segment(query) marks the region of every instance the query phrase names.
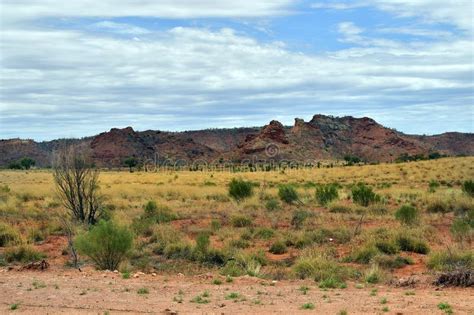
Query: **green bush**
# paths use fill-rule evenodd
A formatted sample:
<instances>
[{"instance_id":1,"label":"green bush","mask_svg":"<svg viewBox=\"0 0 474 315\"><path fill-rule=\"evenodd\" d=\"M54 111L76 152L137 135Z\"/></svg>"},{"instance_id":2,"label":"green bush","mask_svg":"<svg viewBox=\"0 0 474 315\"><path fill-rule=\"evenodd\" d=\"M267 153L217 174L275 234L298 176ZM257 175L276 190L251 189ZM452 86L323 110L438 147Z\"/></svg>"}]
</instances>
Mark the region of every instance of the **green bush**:
<instances>
[{"instance_id":1,"label":"green bush","mask_svg":"<svg viewBox=\"0 0 474 315\"><path fill-rule=\"evenodd\" d=\"M38 261L45 258L46 256L45 254L40 252L36 250L32 247L28 245L22 245L18 246L12 247L6 249L4 253L4 257L5 261L10 263L13 262L29 263L30 262Z\"/></svg>"},{"instance_id":2,"label":"green bush","mask_svg":"<svg viewBox=\"0 0 474 315\"><path fill-rule=\"evenodd\" d=\"M361 247L355 248L352 252L349 257L346 258L346 261L359 263L362 264L369 264L375 256L379 255L380 251L372 244L368 244L366 245Z\"/></svg>"},{"instance_id":3,"label":"green bush","mask_svg":"<svg viewBox=\"0 0 474 315\"><path fill-rule=\"evenodd\" d=\"M231 222L232 226L237 227L247 227L252 226L253 223L251 218L242 215L238 215L231 218Z\"/></svg>"},{"instance_id":4,"label":"green bush","mask_svg":"<svg viewBox=\"0 0 474 315\"><path fill-rule=\"evenodd\" d=\"M316 188L316 190L315 195L316 199L320 205L325 206L331 202L339 197L337 188L334 184L331 184L327 185L321 185Z\"/></svg>"},{"instance_id":5,"label":"green bush","mask_svg":"<svg viewBox=\"0 0 474 315\"><path fill-rule=\"evenodd\" d=\"M163 251L163 254L166 258L171 259L186 259L191 260L193 256L193 250L190 244L183 242L180 242L176 243L171 243L167 245L166 246Z\"/></svg>"},{"instance_id":6,"label":"green bush","mask_svg":"<svg viewBox=\"0 0 474 315\"><path fill-rule=\"evenodd\" d=\"M336 286L339 287L344 284L344 281L350 277L352 273L348 268L340 265L332 258L322 253L309 253L311 254L301 256L295 263L293 267L293 270L296 276L302 279L311 278L320 283L324 287L332 287Z\"/></svg>"},{"instance_id":7,"label":"green bush","mask_svg":"<svg viewBox=\"0 0 474 315\"><path fill-rule=\"evenodd\" d=\"M291 185L289 184L285 184L287 185L281 185L279 186L278 195L280 199L284 202L288 204L292 204L300 200L297 192L295 188Z\"/></svg>"},{"instance_id":8,"label":"green bush","mask_svg":"<svg viewBox=\"0 0 474 315\"><path fill-rule=\"evenodd\" d=\"M395 214L395 218L403 224L406 225L412 225L416 224L419 220L419 213L418 209L409 205L404 205L398 209Z\"/></svg>"},{"instance_id":9,"label":"green bush","mask_svg":"<svg viewBox=\"0 0 474 315\"><path fill-rule=\"evenodd\" d=\"M355 203L360 205L366 207L375 202L380 201L380 197L375 193L373 191L372 187L368 186L363 183L359 183L353 187L352 190L352 196L353 200Z\"/></svg>"},{"instance_id":10,"label":"green bush","mask_svg":"<svg viewBox=\"0 0 474 315\"><path fill-rule=\"evenodd\" d=\"M428 268L438 271L450 271L463 268L469 270L474 270L474 253L472 250L462 251L453 250L451 251L441 251L432 253L429 257L427 264Z\"/></svg>"},{"instance_id":11,"label":"green bush","mask_svg":"<svg viewBox=\"0 0 474 315\"><path fill-rule=\"evenodd\" d=\"M284 242L280 241L277 241L272 244L269 250L270 253L275 254L277 255L286 253L287 252L287 248Z\"/></svg>"},{"instance_id":12,"label":"green bush","mask_svg":"<svg viewBox=\"0 0 474 315\"><path fill-rule=\"evenodd\" d=\"M270 211L272 211L280 209L280 203L275 199L273 198L266 201L265 208Z\"/></svg>"},{"instance_id":13,"label":"green bush","mask_svg":"<svg viewBox=\"0 0 474 315\"><path fill-rule=\"evenodd\" d=\"M18 244L21 242L21 238L19 233L14 228L9 225L1 223L0 224L0 247L4 247Z\"/></svg>"},{"instance_id":14,"label":"green bush","mask_svg":"<svg viewBox=\"0 0 474 315\"><path fill-rule=\"evenodd\" d=\"M275 235L275 231L272 229L263 227L258 229L257 230L255 233L255 237L266 240L270 239Z\"/></svg>"},{"instance_id":15,"label":"green bush","mask_svg":"<svg viewBox=\"0 0 474 315\"><path fill-rule=\"evenodd\" d=\"M469 181L465 181L462 185L462 190L467 194L472 197L474 197L474 181L472 180L467 180Z\"/></svg>"},{"instance_id":16,"label":"green bush","mask_svg":"<svg viewBox=\"0 0 474 315\"><path fill-rule=\"evenodd\" d=\"M133 241L133 234L125 227L118 226L111 221L100 221L97 225L91 228L88 232L77 237L75 241L75 245L79 252L91 258L100 270L101 269L116 270L119 265L131 250Z\"/></svg>"},{"instance_id":17,"label":"green bush","mask_svg":"<svg viewBox=\"0 0 474 315\"><path fill-rule=\"evenodd\" d=\"M379 240L381 241L376 241L375 246L378 250L385 254L391 255L394 254L398 253L400 249L399 248L397 244L391 241Z\"/></svg>"},{"instance_id":18,"label":"green bush","mask_svg":"<svg viewBox=\"0 0 474 315\"><path fill-rule=\"evenodd\" d=\"M401 234L396 237L396 241L400 249L400 250L404 251L417 253L422 254L426 254L429 252L429 248L427 244L422 240L416 238L409 235L408 235Z\"/></svg>"},{"instance_id":19,"label":"green bush","mask_svg":"<svg viewBox=\"0 0 474 315\"><path fill-rule=\"evenodd\" d=\"M240 179L234 179L236 178L232 179L229 185L229 195L238 202L250 197L253 195L253 185L251 182Z\"/></svg>"},{"instance_id":20,"label":"green bush","mask_svg":"<svg viewBox=\"0 0 474 315\"><path fill-rule=\"evenodd\" d=\"M200 232L197 236L196 241L195 252L199 255L204 255L208 252L210 244L210 240L209 233L204 232Z\"/></svg>"}]
</instances>

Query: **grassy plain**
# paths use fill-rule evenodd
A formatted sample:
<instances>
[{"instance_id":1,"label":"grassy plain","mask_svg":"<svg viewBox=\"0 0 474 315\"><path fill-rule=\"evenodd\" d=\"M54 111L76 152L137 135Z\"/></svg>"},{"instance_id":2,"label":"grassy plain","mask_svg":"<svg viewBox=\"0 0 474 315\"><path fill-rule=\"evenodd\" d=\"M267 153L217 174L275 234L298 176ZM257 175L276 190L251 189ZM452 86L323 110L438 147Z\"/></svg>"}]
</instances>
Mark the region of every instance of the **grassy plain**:
<instances>
[{"instance_id":1,"label":"grassy plain","mask_svg":"<svg viewBox=\"0 0 474 315\"><path fill-rule=\"evenodd\" d=\"M140 271L171 277L180 274L189 277L205 274L223 284L230 283L242 276L250 276L263 281L310 281L316 289L350 289L405 285L403 281L414 281L414 287L431 285L436 273L450 270L460 263L472 270L474 263L472 246L473 227L460 236L452 228L453 222L458 219L473 223L474 199L462 190L463 182L474 179L474 157L464 157L396 164L389 164L244 173L218 172L101 172L100 182L107 218L130 228L135 234L134 249L118 271L125 278ZM69 271L67 249L64 233L59 217L64 210L56 194L51 172L47 170L0 171L0 240L2 232L11 236L0 247L0 265L13 266L28 261L16 262L9 252L22 245L44 254L51 264L50 273ZM380 197L379 201L367 207L354 204L351 194L352 187L359 181L371 186ZM253 182L254 192L250 198L238 203L228 196L228 184L234 177ZM336 184L338 188L338 199L325 206L318 204L314 195L318 184ZM140 221L148 201L155 201L159 209L166 213L169 222L148 224ZM299 196L299 203L285 204L277 195L281 184L292 184ZM408 205L418 210L415 224L401 224L394 214L404 205ZM196 256L196 241L200 235L208 235L210 244ZM86 257L79 257L86 269L92 266ZM461 289L468 295L472 294L472 288ZM242 300L243 305L251 302Z\"/></svg>"}]
</instances>

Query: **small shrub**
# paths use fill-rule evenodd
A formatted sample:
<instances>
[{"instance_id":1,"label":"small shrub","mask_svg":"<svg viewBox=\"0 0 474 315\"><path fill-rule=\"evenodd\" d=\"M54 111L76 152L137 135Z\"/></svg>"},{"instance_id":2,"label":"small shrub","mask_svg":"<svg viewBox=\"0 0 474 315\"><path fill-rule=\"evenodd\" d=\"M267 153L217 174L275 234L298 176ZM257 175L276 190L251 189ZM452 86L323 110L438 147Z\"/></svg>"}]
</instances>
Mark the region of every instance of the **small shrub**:
<instances>
[{"instance_id":1,"label":"small shrub","mask_svg":"<svg viewBox=\"0 0 474 315\"><path fill-rule=\"evenodd\" d=\"M210 244L210 241L209 234L205 232L200 232L202 233L199 233L196 239L196 242L195 251L201 254L205 254L208 252Z\"/></svg>"},{"instance_id":2,"label":"small shrub","mask_svg":"<svg viewBox=\"0 0 474 315\"><path fill-rule=\"evenodd\" d=\"M383 268L390 269L396 269L401 268L407 265L413 264L413 260L412 259L408 257L408 258L400 256L378 255L372 259L373 263Z\"/></svg>"},{"instance_id":3,"label":"small shrub","mask_svg":"<svg viewBox=\"0 0 474 315\"><path fill-rule=\"evenodd\" d=\"M458 269L474 269L474 253L471 251L464 251L455 250L451 251L441 251L430 254L427 264L428 268L438 271L450 271Z\"/></svg>"},{"instance_id":4,"label":"small shrub","mask_svg":"<svg viewBox=\"0 0 474 315\"><path fill-rule=\"evenodd\" d=\"M178 219L177 215L172 212L168 207L164 206L158 206L155 201L150 201L145 205L144 209L145 213L145 218L150 219L155 223L166 223Z\"/></svg>"},{"instance_id":5,"label":"small shrub","mask_svg":"<svg viewBox=\"0 0 474 315\"><path fill-rule=\"evenodd\" d=\"M471 227L468 221L464 218L456 218L453 222L450 228L450 231L456 241L460 242L462 246L464 240L466 240L470 241L474 231Z\"/></svg>"},{"instance_id":6,"label":"small shrub","mask_svg":"<svg viewBox=\"0 0 474 315\"><path fill-rule=\"evenodd\" d=\"M434 200L430 202L427 207L427 212L432 213L440 213L444 214L450 212L451 210L448 203L445 202L441 200Z\"/></svg>"},{"instance_id":7,"label":"small shrub","mask_svg":"<svg viewBox=\"0 0 474 315\"><path fill-rule=\"evenodd\" d=\"M163 255L167 258L170 259L191 259L193 256L193 250L190 244L182 242L177 242L179 243L173 243L166 245L166 246L163 251Z\"/></svg>"},{"instance_id":8,"label":"small shrub","mask_svg":"<svg viewBox=\"0 0 474 315\"><path fill-rule=\"evenodd\" d=\"M220 273L225 276L230 277L236 277L241 276L245 273L242 267L237 261L233 260L229 260L221 270Z\"/></svg>"},{"instance_id":9,"label":"small shrub","mask_svg":"<svg viewBox=\"0 0 474 315\"><path fill-rule=\"evenodd\" d=\"M38 261L46 257L46 255L36 250L32 246L26 245L14 246L16 247L7 248L4 253L5 261L9 263L14 262L26 263Z\"/></svg>"},{"instance_id":10,"label":"small shrub","mask_svg":"<svg viewBox=\"0 0 474 315\"><path fill-rule=\"evenodd\" d=\"M350 271L346 267L338 265L336 261L330 257L322 253L313 252L309 252L309 254L304 254L294 263L293 270L297 277L302 279L311 278L318 282L327 282L323 285L327 285L337 283L338 288L350 275Z\"/></svg>"},{"instance_id":11,"label":"small shrub","mask_svg":"<svg viewBox=\"0 0 474 315\"><path fill-rule=\"evenodd\" d=\"M14 228L9 225L1 223L0 224L0 247L4 247L19 244L21 241L20 234Z\"/></svg>"},{"instance_id":12,"label":"small shrub","mask_svg":"<svg viewBox=\"0 0 474 315\"><path fill-rule=\"evenodd\" d=\"M233 227L247 227L252 226L253 223L251 218L250 218L246 216L238 215L231 218L231 223Z\"/></svg>"},{"instance_id":13,"label":"small shrub","mask_svg":"<svg viewBox=\"0 0 474 315\"><path fill-rule=\"evenodd\" d=\"M264 228L259 228L255 233L255 237L266 240L270 239L275 235L275 231L273 230L274 229L262 227Z\"/></svg>"},{"instance_id":14,"label":"small shrub","mask_svg":"<svg viewBox=\"0 0 474 315\"><path fill-rule=\"evenodd\" d=\"M440 187L440 183L434 180L432 180L430 181L428 187L429 185L428 191L432 193L433 193L437 190L436 189Z\"/></svg>"},{"instance_id":15,"label":"small shrub","mask_svg":"<svg viewBox=\"0 0 474 315\"><path fill-rule=\"evenodd\" d=\"M368 244L368 245L354 249L350 256L345 260L349 261L354 262L362 264L369 264L373 258L379 254L380 253L378 249L373 245L372 244Z\"/></svg>"},{"instance_id":16,"label":"small shrub","mask_svg":"<svg viewBox=\"0 0 474 315\"><path fill-rule=\"evenodd\" d=\"M219 230L220 230L221 226L221 222L217 220L212 220L210 225L211 225L210 227L213 232L215 232Z\"/></svg>"},{"instance_id":17,"label":"small shrub","mask_svg":"<svg viewBox=\"0 0 474 315\"><path fill-rule=\"evenodd\" d=\"M365 276L365 280L367 283L374 284L379 283L383 278L383 274L381 270L379 269L378 265L374 264L366 273Z\"/></svg>"},{"instance_id":18,"label":"small shrub","mask_svg":"<svg viewBox=\"0 0 474 315\"><path fill-rule=\"evenodd\" d=\"M462 190L471 197L474 197L474 181L472 180L467 180L469 181L465 181L462 185Z\"/></svg>"},{"instance_id":19,"label":"small shrub","mask_svg":"<svg viewBox=\"0 0 474 315\"><path fill-rule=\"evenodd\" d=\"M143 288L139 288L137 291L137 294L142 295L149 294L149 292L148 288L144 287L141 287Z\"/></svg>"},{"instance_id":20,"label":"small shrub","mask_svg":"<svg viewBox=\"0 0 474 315\"><path fill-rule=\"evenodd\" d=\"M400 249L396 243L391 241L387 241L381 240L382 241L377 241L375 244L376 248L383 253L386 254L390 255L398 253Z\"/></svg>"},{"instance_id":21,"label":"small shrub","mask_svg":"<svg viewBox=\"0 0 474 315\"><path fill-rule=\"evenodd\" d=\"M287 252L287 248L284 242L280 241L276 241L278 242L273 243L270 248L269 251L270 253L275 254L277 255L286 253Z\"/></svg>"},{"instance_id":22,"label":"small shrub","mask_svg":"<svg viewBox=\"0 0 474 315\"><path fill-rule=\"evenodd\" d=\"M331 202L339 197L337 188L334 184L330 184L328 185L322 185L317 187L315 195L316 199L320 205L325 206Z\"/></svg>"},{"instance_id":23,"label":"small shrub","mask_svg":"<svg viewBox=\"0 0 474 315\"><path fill-rule=\"evenodd\" d=\"M395 218L403 224L406 225L412 225L416 224L419 220L419 210L414 207L408 205L404 205L397 210L395 214Z\"/></svg>"},{"instance_id":24,"label":"small shrub","mask_svg":"<svg viewBox=\"0 0 474 315\"><path fill-rule=\"evenodd\" d=\"M253 185L251 182L240 179L234 179L236 178L232 179L229 185L229 193L230 197L239 202L243 200L252 196L253 194Z\"/></svg>"},{"instance_id":25,"label":"small shrub","mask_svg":"<svg viewBox=\"0 0 474 315\"><path fill-rule=\"evenodd\" d=\"M133 236L127 228L119 226L110 221L100 221L99 223L86 233L77 237L75 243L77 250L86 255L92 259L99 269L115 270L121 262L131 250L133 240Z\"/></svg>"},{"instance_id":26,"label":"small shrub","mask_svg":"<svg viewBox=\"0 0 474 315\"><path fill-rule=\"evenodd\" d=\"M315 307L316 306L312 303L306 303L302 305L301 308L301 309L306 310L313 310Z\"/></svg>"},{"instance_id":27,"label":"small shrub","mask_svg":"<svg viewBox=\"0 0 474 315\"><path fill-rule=\"evenodd\" d=\"M297 192L295 188L291 185L287 184L285 185L280 185L279 188L278 194L281 200L286 203L288 204L292 204L300 200Z\"/></svg>"},{"instance_id":28,"label":"small shrub","mask_svg":"<svg viewBox=\"0 0 474 315\"><path fill-rule=\"evenodd\" d=\"M312 213L306 210L296 210L293 214L293 216L291 221L291 225L295 228L301 228L306 220L308 218L312 216Z\"/></svg>"},{"instance_id":29,"label":"small shrub","mask_svg":"<svg viewBox=\"0 0 474 315\"><path fill-rule=\"evenodd\" d=\"M162 254L167 246L171 244L178 243L183 239L183 235L177 230L170 225L160 224L155 226L152 230L152 235L149 241L154 244L153 249L154 254Z\"/></svg>"},{"instance_id":30,"label":"small shrub","mask_svg":"<svg viewBox=\"0 0 474 315\"><path fill-rule=\"evenodd\" d=\"M273 198L266 201L265 208L269 211L274 211L280 209L280 204L277 199L276 199Z\"/></svg>"},{"instance_id":31,"label":"small shrub","mask_svg":"<svg viewBox=\"0 0 474 315\"><path fill-rule=\"evenodd\" d=\"M366 207L375 202L379 201L380 197L375 193L373 191L372 187L368 186L363 183L359 183L353 187L352 190L352 197L354 202L359 205Z\"/></svg>"},{"instance_id":32,"label":"small shrub","mask_svg":"<svg viewBox=\"0 0 474 315\"><path fill-rule=\"evenodd\" d=\"M453 314L453 311L451 305L446 302L442 302L438 304L438 309L443 311L446 314Z\"/></svg>"},{"instance_id":33,"label":"small shrub","mask_svg":"<svg viewBox=\"0 0 474 315\"><path fill-rule=\"evenodd\" d=\"M29 230L28 235L28 240L34 243L38 243L43 241L46 239L47 235L46 231L41 229L35 228L33 228Z\"/></svg>"},{"instance_id":34,"label":"small shrub","mask_svg":"<svg viewBox=\"0 0 474 315\"><path fill-rule=\"evenodd\" d=\"M400 249L400 250L404 251L417 253L422 254L427 254L429 251L429 247L425 241L421 240L413 237L409 235L405 235L401 234L397 236L396 241Z\"/></svg>"}]
</instances>

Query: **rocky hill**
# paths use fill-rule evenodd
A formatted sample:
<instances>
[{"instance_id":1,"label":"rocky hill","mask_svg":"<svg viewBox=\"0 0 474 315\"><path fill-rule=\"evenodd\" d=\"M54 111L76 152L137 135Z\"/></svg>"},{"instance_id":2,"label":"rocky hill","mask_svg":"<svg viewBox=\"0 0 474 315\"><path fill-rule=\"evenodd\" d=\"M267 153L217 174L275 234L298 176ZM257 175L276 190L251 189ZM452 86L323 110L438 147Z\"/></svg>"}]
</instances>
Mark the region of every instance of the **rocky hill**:
<instances>
[{"instance_id":1,"label":"rocky hill","mask_svg":"<svg viewBox=\"0 0 474 315\"><path fill-rule=\"evenodd\" d=\"M218 162L224 160L238 161L283 160L312 161L320 159L341 159L348 155L355 156L369 162L390 162L402 155L427 155L434 152L449 156L464 155L474 155L474 134L454 132L431 136L407 135L392 129L386 128L370 118L338 117L316 115L308 122L296 118L293 127L283 126L279 121L272 121L266 126L259 128L216 129L180 132L167 132L150 130L138 132L129 127L122 129L113 129L93 137L81 139L69 139L40 142L18 139L0 140L0 166L4 166L23 157L35 158L38 166L49 166L53 151L63 144L75 144L91 150L93 158L97 165L103 167L115 167L123 165L124 158L135 157L141 161L146 160L194 161L198 160Z\"/></svg>"}]
</instances>

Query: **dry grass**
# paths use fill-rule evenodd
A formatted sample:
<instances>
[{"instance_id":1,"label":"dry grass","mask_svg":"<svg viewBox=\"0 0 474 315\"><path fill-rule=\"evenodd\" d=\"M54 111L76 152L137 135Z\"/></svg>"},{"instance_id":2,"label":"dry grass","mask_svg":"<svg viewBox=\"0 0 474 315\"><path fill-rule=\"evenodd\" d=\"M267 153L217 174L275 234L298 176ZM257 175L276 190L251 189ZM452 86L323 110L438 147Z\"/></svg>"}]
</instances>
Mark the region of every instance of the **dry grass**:
<instances>
[{"instance_id":1,"label":"dry grass","mask_svg":"<svg viewBox=\"0 0 474 315\"><path fill-rule=\"evenodd\" d=\"M268 262L255 260L264 268L258 273L264 275L279 270L290 275L292 265L302 249L290 243L304 236L305 231L331 230L321 232L323 237L303 247L311 247L312 243L333 253L334 260L340 262L356 247L365 245L376 229L383 228L390 230L399 229L399 224L394 217L394 213L401 205L410 204L421 210L421 222L417 229L435 250L455 245L448 229L455 214L427 213L426 209L432 203L440 200L449 205L451 210L461 207L473 209L473 200L461 191L461 182L474 179L474 157L465 157L397 164L390 164L283 171L234 173L226 172L191 172L187 171L147 173L143 172L102 172L100 176L101 191L105 197L105 204L115 220L122 224L131 225L143 212L143 206L147 201L154 200L160 205L169 207L180 219L170 223L185 236L184 243L193 245L198 234L203 231L211 231L211 249L233 254L242 253L249 255L264 251ZM0 187L9 187L0 191L0 223L7 223L20 232L23 243L35 243L31 236L44 235L48 243L48 235L62 235L61 228L55 216L63 211L55 192L52 175L48 170L0 171ZM350 209L344 213L332 212L316 204L314 184L340 183L339 200L333 203ZM351 203L350 196L350 185L363 181L372 186L382 198L382 203L371 207L369 212ZM131 260L138 260L149 269L158 259L175 272L177 267L173 262L153 253L149 240L142 236L137 236L135 253ZM269 199L278 199L278 184L290 183L295 186L304 206L281 204L275 210L267 210L265 206ZM229 198L227 185L233 179L238 177L256 183L253 196L238 204ZM367 212L362 223L362 234L346 242L337 243L329 233L336 227L353 232L363 212ZM293 229L290 223L297 208L307 210L312 214L305 219L301 228ZM267 252L272 243L287 239L288 252L281 255L272 255ZM252 227L233 227L231 219L237 215L249 217ZM257 236L256 229L262 227L275 230L271 237L262 238ZM437 181L441 185L433 192L429 190L429 181ZM217 221L220 228L211 228L212 220ZM255 262L247 262L243 266L251 265ZM359 269L368 269L364 264ZM140 268L135 264L129 268Z\"/></svg>"}]
</instances>

